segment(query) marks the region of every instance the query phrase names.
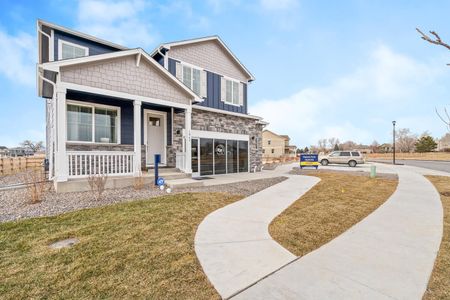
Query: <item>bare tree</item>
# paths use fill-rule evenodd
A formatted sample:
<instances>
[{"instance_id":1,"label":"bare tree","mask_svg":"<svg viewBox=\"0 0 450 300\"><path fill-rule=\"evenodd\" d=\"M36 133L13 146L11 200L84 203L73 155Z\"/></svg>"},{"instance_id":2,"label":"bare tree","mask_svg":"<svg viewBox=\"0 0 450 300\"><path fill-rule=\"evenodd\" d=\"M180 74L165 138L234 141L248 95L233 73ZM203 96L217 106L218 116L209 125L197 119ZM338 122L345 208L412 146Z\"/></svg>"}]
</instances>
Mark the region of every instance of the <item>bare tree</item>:
<instances>
[{"instance_id":1,"label":"bare tree","mask_svg":"<svg viewBox=\"0 0 450 300\"><path fill-rule=\"evenodd\" d=\"M410 152L414 151L416 142L418 138L416 134L411 133L410 129L406 128L403 128L396 131L396 141L397 149L401 152Z\"/></svg>"},{"instance_id":2,"label":"bare tree","mask_svg":"<svg viewBox=\"0 0 450 300\"><path fill-rule=\"evenodd\" d=\"M375 139L370 146L371 151L374 153L378 152L380 147L379 143L378 143Z\"/></svg>"},{"instance_id":3,"label":"bare tree","mask_svg":"<svg viewBox=\"0 0 450 300\"><path fill-rule=\"evenodd\" d=\"M325 139L319 139L318 142L318 150L321 151L325 151L327 148L327 139L323 138Z\"/></svg>"},{"instance_id":4,"label":"bare tree","mask_svg":"<svg viewBox=\"0 0 450 300\"><path fill-rule=\"evenodd\" d=\"M331 149L333 149L337 146L335 145L339 145L340 142L338 138L332 137L333 138L328 138L329 148Z\"/></svg>"},{"instance_id":5,"label":"bare tree","mask_svg":"<svg viewBox=\"0 0 450 300\"><path fill-rule=\"evenodd\" d=\"M343 150L352 150L356 148L357 146L358 145L354 142L349 140L350 141L347 141L343 143L342 143L340 148Z\"/></svg>"},{"instance_id":6,"label":"bare tree","mask_svg":"<svg viewBox=\"0 0 450 300\"><path fill-rule=\"evenodd\" d=\"M418 28L415 29L420 33L422 39L432 44L439 45L444 47L450 50L450 45L442 41L442 40L438 34L434 31L429 31L430 34L434 36L434 38L432 38L429 36L425 34ZM450 64L446 64L449 65L450 65Z\"/></svg>"},{"instance_id":7,"label":"bare tree","mask_svg":"<svg viewBox=\"0 0 450 300\"><path fill-rule=\"evenodd\" d=\"M30 140L26 140L20 144L26 148L28 148L34 152L36 152L42 149L43 147L43 142L41 141L34 142Z\"/></svg>"}]
</instances>

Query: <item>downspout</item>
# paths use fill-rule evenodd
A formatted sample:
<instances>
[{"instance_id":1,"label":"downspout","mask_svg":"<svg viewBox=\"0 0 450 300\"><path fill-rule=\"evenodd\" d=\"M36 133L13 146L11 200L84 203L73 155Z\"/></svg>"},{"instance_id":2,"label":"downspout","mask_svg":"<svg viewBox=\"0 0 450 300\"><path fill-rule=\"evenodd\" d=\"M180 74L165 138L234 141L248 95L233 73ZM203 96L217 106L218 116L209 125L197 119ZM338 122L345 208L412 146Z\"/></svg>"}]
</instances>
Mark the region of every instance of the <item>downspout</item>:
<instances>
[{"instance_id":1,"label":"downspout","mask_svg":"<svg viewBox=\"0 0 450 300\"><path fill-rule=\"evenodd\" d=\"M50 143L50 149L49 153L51 154L51 157L49 157L49 180L53 180L55 176L53 169L53 162L54 154L53 143L55 138L55 134L53 131L52 135L53 140ZM52 100L55 101L56 99L56 84L50 80L46 78L39 72L38 73L39 78L48 83L52 85L53 89L53 93ZM51 111L53 123L54 128L56 128L55 119L55 117L53 113L54 107L54 103L52 103L52 111Z\"/></svg>"}]
</instances>

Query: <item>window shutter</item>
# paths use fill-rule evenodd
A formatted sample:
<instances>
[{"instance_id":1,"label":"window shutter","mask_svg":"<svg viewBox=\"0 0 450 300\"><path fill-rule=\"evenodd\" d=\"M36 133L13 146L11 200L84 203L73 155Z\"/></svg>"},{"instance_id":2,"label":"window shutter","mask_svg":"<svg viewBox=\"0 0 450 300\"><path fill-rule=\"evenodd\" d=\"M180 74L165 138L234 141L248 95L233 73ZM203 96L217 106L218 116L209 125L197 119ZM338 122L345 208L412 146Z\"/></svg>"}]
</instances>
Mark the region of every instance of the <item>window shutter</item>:
<instances>
[{"instance_id":1,"label":"window shutter","mask_svg":"<svg viewBox=\"0 0 450 300\"><path fill-rule=\"evenodd\" d=\"M207 96L207 72L203 70L202 70L200 74L200 97L202 98L206 98Z\"/></svg>"},{"instance_id":2,"label":"window shutter","mask_svg":"<svg viewBox=\"0 0 450 300\"><path fill-rule=\"evenodd\" d=\"M221 101L225 102L226 100L226 81L224 77L221 77L221 98L220 96Z\"/></svg>"},{"instance_id":3,"label":"window shutter","mask_svg":"<svg viewBox=\"0 0 450 300\"><path fill-rule=\"evenodd\" d=\"M244 92L243 83L239 83L239 105L243 106L244 104Z\"/></svg>"},{"instance_id":4,"label":"window shutter","mask_svg":"<svg viewBox=\"0 0 450 300\"><path fill-rule=\"evenodd\" d=\"M182 79L182 67L180 63L178 62L176 62L176 78L180 80L180 81L184 81Z\"/></svg>"}]
</instances>

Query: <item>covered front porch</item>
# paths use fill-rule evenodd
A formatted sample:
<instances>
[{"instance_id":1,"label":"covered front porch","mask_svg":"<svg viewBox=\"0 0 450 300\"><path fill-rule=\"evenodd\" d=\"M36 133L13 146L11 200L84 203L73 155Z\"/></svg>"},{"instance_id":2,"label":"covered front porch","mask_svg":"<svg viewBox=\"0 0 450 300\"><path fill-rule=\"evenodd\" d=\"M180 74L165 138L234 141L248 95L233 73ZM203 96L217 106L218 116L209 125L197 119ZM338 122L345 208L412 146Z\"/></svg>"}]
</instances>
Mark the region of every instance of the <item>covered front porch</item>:
<instances>
[{"instance_id":1,"label":"covered front porch","mask_svg":"<svg viewBox=\"0 0 450 300\"><path fill-rule=\"evenodd\" d=\"M50 111L60 110L55 128L54 147L50 161L50 177L60 184L69 181L85 179L92 175L101 174L108 176L111 188L132 185L132 178L141 176L148 177L148 183L152 180L153 173L148 171L154 164L154 154L161 154L161 166L165 167L172 172L191 174L190 153L190 146L191 106L154 99L149 99L125 97L114 92L95 90L91 88L69 84L64 84L65 92L61 91L57 92L54 107L50 104ZM70 187L64 187L64 191L79 190ZM170 174L169 178L178 178L174 174ZM115 178L122 178L120 184Z\"/></svg>"}]
</instances>

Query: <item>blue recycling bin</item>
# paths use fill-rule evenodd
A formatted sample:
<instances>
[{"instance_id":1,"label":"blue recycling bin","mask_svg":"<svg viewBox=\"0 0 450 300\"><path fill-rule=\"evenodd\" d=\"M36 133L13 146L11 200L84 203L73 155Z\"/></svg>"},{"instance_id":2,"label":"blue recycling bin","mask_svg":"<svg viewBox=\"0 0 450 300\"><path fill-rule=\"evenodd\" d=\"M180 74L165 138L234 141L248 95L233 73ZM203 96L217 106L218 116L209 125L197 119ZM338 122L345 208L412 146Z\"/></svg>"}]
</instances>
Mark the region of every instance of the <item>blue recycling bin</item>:
<instances>
[{"instance_id":1,"label":"blue recycling bin","mask_svg":"<svg viewBox=\"0 0 450 300\"><path fill-rule=\"evenodd\" d=\"M154 183L157 187L158 183L159 173L158 167L159 169L159 164L161 161L161 155L159 154L155 154L154 157L154 173L155 171L154 178Z\"/></svg>"}]
</instances>

